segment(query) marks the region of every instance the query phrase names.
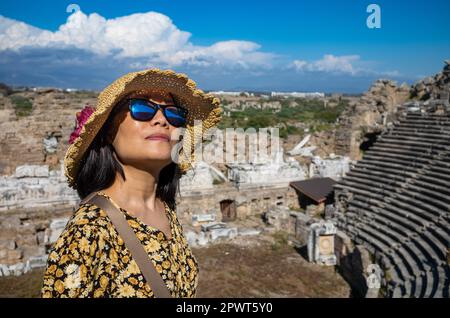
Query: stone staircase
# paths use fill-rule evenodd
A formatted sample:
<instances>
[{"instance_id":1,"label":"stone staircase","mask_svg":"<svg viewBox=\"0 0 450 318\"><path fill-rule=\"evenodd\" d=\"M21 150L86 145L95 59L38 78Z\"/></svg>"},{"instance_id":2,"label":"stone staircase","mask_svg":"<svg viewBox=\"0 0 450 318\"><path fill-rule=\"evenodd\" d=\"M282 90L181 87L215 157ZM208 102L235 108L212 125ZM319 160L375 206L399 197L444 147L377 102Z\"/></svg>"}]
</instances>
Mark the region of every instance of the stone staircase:
<instances>
[{"instance_id":1,"label":"stone staircase","mask_svg":"<svg viewBox=\"0 0 450 318\"><path fill-rule=\"evenodd\" d=\"M364 155L362 160L357 163L335 187L336 207L336 220L339 228L350 236L355 243L364 245L374 256L376 261L384 270L384 278L387 297L449 297L449 288L450 272L449 266L450 240L450 112L441 115L424 112L405 112L395 124L381 134L374 145Z\"/></svg>"}]
</instances>

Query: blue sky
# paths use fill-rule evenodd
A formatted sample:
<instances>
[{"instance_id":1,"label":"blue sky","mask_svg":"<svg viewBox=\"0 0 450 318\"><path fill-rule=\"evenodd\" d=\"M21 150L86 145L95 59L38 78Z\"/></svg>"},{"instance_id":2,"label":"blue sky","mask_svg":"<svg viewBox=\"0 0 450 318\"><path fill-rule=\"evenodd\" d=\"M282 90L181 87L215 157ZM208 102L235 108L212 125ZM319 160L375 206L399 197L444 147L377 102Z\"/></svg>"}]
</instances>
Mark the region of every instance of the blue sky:
<instances>
[{"instance_id":1,"label":"blue sky","mask_svg":"<svg viewBox=\"0 0 450 318\"><path fill-rule=\"evenodd\" d=\"M353 93L365 91L376 78L388 78L401 82L413 83L423 77L435 74L443 68L443 59L450 59L450 2L445 0L411 1L362 1L358 0L334 1L270 1L266 0L188 1L177 0L101 1L4 1L0 2L0 81L13 85L30 85L101 89L126 72L152 67L170 68L187 74L204 90L266 90L342 92ZM381 29L368 29L366 8L372 2L381 7ZM77 4L81 11L74 13L65 12L69 4Z\"/></svg>"}]
</instances>

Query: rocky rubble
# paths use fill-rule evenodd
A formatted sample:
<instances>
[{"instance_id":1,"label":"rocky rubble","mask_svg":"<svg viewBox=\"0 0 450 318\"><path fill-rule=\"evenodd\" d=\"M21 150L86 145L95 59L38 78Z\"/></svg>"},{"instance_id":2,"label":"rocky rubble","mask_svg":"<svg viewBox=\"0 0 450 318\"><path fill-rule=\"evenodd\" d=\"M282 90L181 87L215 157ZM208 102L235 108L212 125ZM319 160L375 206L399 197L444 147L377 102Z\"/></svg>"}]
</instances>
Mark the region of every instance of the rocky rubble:
<instances>
[{"instance_id":1,"label":"rocky rubble","mask_svg":"<svg viewBox=\"0 0 450 318\"><path fill-rule=\"evenodd\" d=\"M394 81L383 79L379 79L370 88L360 99L355 102L350 103L338 119L340 127L335 134L335 146L336 154L347 155L354 160L359 160L361 157L360 144L364 142L365 135L369 133L380 133L387 123L394 120L398 107L402 104L409 98L410 92L409 86L405 84L398 86Z\"/></svg>"},{"instance_id":2,"label":"rocky rubble","mask_svg":"<svg viewBox=\"0 0 450 318\"><path fill-rule=\"evenodd\" d=\"M426 78L418 82L411 87L411 97L416 100L420 100L424 101L432 99L437 100L441 100L446 101L448 106L449 98L450 70L450 60L445 60L445 66L442 72L437 74L434 76Z\"/></svg>"}]
</instances>

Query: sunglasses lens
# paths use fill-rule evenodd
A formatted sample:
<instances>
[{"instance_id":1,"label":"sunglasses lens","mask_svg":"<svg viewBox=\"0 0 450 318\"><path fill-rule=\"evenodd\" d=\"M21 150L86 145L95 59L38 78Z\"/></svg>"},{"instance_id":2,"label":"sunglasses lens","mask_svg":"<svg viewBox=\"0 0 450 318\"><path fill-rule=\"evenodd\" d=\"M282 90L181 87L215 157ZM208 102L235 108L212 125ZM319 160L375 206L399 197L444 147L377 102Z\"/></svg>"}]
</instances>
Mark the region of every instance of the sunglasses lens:
<instances>
[{"instance_id":1,"label":"sunglasses lens","mask_svg":"<svg viewBox=\"0 0 450 318\"><path fill-rule=\"evenodd\" d=\"M142 121L150 120L154 116L156 112L155 109L148 105L148 103L144 100L132 100L131 103L131 114L134 119Z\"/></svg>"},{"instance_id":2,"label":"sunglasses lens","mask_svg":"<svg viewBox=\"0 0 450 318\"><path fill-rule=\"evenodd\" d=\"M182 109L178 107L166 107L165 111L166 117L168 121L172 126L179 127L185 126L186 122L186 112Z\"/></svg>"},{"instance_id":3,"label":"sunglasses lens","mask_svg":"<svg viewBox=\"0 0 450 318\"><path fill-rule=\"evenodd\" d=\"M151 120L155 115L158 108L154 107L145 100L141 99L131 99L130 102L130 109L132 117L136 120L142 121L146 121ZM173 106L164 107L164 114L167 120L172 126L179 127L185 126L186 122L187 112L183 109L179 107Z\"/></svg>"}]
</instances>

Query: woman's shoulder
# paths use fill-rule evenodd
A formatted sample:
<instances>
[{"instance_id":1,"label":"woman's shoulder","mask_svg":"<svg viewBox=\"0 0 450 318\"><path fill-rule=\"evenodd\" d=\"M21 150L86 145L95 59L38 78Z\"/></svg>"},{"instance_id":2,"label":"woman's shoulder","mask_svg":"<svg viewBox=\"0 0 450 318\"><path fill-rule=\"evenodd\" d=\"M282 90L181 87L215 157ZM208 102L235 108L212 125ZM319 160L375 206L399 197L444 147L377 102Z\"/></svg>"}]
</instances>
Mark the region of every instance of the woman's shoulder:
<instances>
[{"instance_id":1,"label":"woman's shoulder","mask_svg":"<svg viewBox=\"0 0 450 318\"><path fill-rule=\"evenodd\" d=\"M66 248L69 243L84 243L85 246L89 240L90 244L94 241L107 241L111 235L111 224L107 218L106 213L100 208L92 204L81 204L69 220L66 226L53 246L53 251L58 251L62 248Z\"/></svg>"},{"instance_id":2,"label":"woman's shoulder","mask_svg":"<svg viewBox=\"0 0 450 318\"><path fill-rule=\"evenodd\" d=\"M96 205L91 203L84 203L79 205L72 218L70 222L74 225L83 225L87 224L94 225L107 225L107 215L105 211Z\"/></svg>"},{"instance_id":3,"label":"woman's shoulder","mask_svg":"<svg viewBox=\"0 0 450 318\"><path fill-rule=\"evenodd\" d=\"M63 234L69 235L77 233L78 236L82 236L85 232L98 235L105 237L110 235L112 226L110 221L107 216L106 212L102 209L94 204L88 203L83 203L77 208L65 227Z\"/></svg>"}]
</instances>

